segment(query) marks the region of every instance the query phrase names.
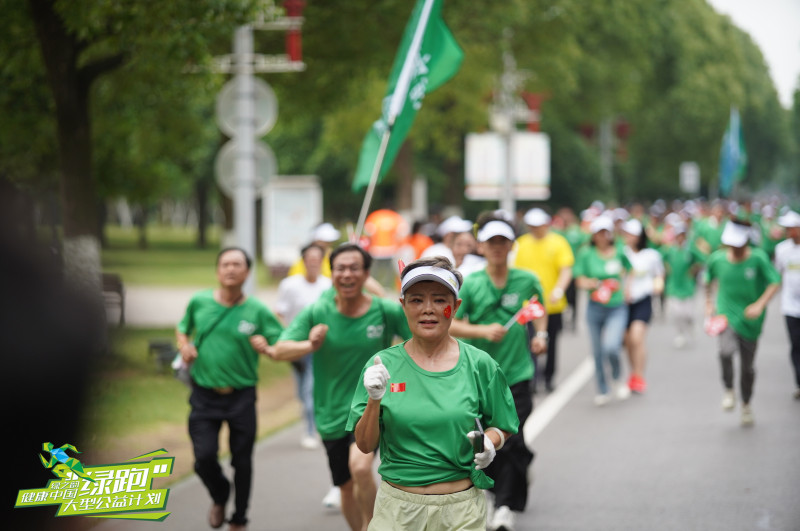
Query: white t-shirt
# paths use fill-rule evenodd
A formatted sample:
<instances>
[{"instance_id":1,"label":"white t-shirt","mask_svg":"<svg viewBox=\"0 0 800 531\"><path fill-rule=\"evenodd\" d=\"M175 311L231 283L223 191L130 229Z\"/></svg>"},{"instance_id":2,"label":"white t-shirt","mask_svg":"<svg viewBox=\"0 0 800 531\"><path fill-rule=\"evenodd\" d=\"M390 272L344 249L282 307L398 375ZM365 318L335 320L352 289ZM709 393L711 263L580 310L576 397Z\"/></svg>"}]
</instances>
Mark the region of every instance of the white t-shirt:
<instances>
[{"instance_id":1,"label":"white t-shirt","mask_svg":"<svg viewBox=\"0 0 800 531\"><path fill-rule=\"evenodd\" d=\"M653 249L647 248L637 252L626 246L625 253L631 264L632 268L628 277L628 290L630 297L630 302L637 302L649 295L652 295L654 290L654 278L664 275L664 268L662 258L659 252Z\"/></svg>"},{"instance_id":2,"label":"white t-shirt","mask_svg":"<svg viewBox=\"0 0 800 531\"><path fill-rule=\"evenodd\" d=\"M320 295L332 285L330 278L320 275L318 277L314 283L310 283L303 274L297 274L284 278L280 283L278 289L278 297L274 308L275 312L281 315L287 325L292 321L301 310L318 299Z\"/></svg>"},{"instance_id":3,"label":"white t-shirt","mask_svg":"<svg viewBox=\"0 0 800 531\"><path fill-rule=\"evenodd\" d=\"M782 275L782 293L781 297L782 305L782 314L800 318L800 244L795 244L792 239L787 239L779 243L775 249L775 266Z\"/></svg>"},{"instance_id":4,"label":"white t-shirt","mask_svg":"<svg viewBox=\"0 0 800 531\"><path fill-rule=\"evenodd\" d=\"M466 254L463 259L461 265L457 267L458 271L461 272L463 277L465 278L472 273L486 268L487 261L484 257L473 254Z\"/></svg>"}]
</instances>

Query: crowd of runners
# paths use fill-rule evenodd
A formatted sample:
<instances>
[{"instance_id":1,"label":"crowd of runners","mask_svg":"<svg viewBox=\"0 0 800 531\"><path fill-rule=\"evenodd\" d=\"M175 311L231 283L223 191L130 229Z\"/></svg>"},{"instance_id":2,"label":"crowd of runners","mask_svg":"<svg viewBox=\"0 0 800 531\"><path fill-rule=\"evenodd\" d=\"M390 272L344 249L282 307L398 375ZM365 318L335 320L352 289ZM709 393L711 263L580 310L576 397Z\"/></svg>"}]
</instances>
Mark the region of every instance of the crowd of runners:
<instances>
[{"instance_id":1,"label":"crowd of runners","mask_svg":"<svg viewBox=\"0 0 800 531\"><path fill-rule=\"evenodd\" d=\"M528 500L528 470L535 455L520 435L536 394L557 388L558 336L584 318L595 367L595 406L647 392L647 332L655 310L675 325L674 348L689 348L699 331L717 337L721 376L721 407L729 412L739 407L741 425L752 426L756 351L767 304L782 288L782 307L790 340L796 399L800 399L800 215L773 197L762 203L694 200L609 207L597 201L581 212L535 208L514 215L501 211L483 212L475 222L456 216L410 223L386 208L372 213L359 243L337 243L349 239L329 223L319 225L279 290L277 306L271 310L240 290L250 270L250 259L240 248L223 249L216 264L219 287L194 296L178 329L178 346L193 375L190 426L198 474L213 497L208 522L215 529L228 521L232 530L245 529L252 469L251 459L255 430L254 389L258 354L294 364L306 428L301 444L307 448L325 447L332 487L322 503L339 508L351 529L466 529L513 530ZM234 474L233 490L218 465L216 439L222 422L229 423ZM232 489L236 511L228 518L225 507ZM372 469L377 456L381 482L376 484ZM738 382L732 358L740 356Z\"/></svg>"}]
</instances>

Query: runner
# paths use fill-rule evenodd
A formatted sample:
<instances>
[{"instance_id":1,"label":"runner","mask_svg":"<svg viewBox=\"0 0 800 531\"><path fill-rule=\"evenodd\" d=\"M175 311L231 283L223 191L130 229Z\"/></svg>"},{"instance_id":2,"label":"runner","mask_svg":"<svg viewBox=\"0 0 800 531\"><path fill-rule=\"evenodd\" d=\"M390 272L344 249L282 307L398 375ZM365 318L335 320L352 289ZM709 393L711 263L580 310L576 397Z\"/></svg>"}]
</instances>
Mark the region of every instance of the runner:
<instances>
[{"instance_id":1,"label":"runner","mask_svg":"<svg viewBox=\"0 0 800 531\"><path fill-rule=\"evenodd\" d=\"M356 531L366 529L371 519L376 492L372 471L373 453L365 454L356 449L353 436L346 428L350 405L360 369L374 353L390 346L395 335L408 339L410 332L400 304L363 293L363 286L370 273L371 256L356 244L345 244L333 250L330 259L334 292L327 292L314 303L303 309L281 336L274 350L273 359L292 361L313 351L314 399L315 421L327 453L333 484L341 488L341 510L351 528Z\"/></svg>"},{"instance_id":2,"label":"runner","mask_svg":"<svg viewBox=\"0 0 800 531\"><path fill-rule=\"evenodd\" d=\"M535 275L527 271L509 268L508 259L516 236L509 222L493 213L479 217L478 239L480 251L487 260L486 269L475 272L465 279L461 295L463 301L456 314L457 319L451 326L452 335L465 338L472 345L485 351L497 361L507 378L514 400L521 428L532 411L530 383L534 370L526 327L516 321L515 316L529 300L535 299L540 305L544 298L542 287ZM496 530L513 531L517 514L525 509L528 497L528 468L534 456L521 435L510 438L486 473L496 482L492 490L496 498L489 506L489 527ZM537 354L545 352L547 347L547 314L542 308L542 315L534 320L535 334L530 348Z\"/></svg>"},{"instance_id":3,"label":"runner","mask_svg":"<svg viewBox=\"0 0 800 531\"><path fill-rule=\"evenodd\" d=\"M517 431L518 422L511 393L499 365L484 352L452 338L448 332L454 312L461 302L458 296L462 278L445 257L417 260L402 271L401 301L413 337L408 341L380 352L365 365L354 399L347 429L355 429L356 442L363 452L371 452L380 445L382 459L379 472L383 479L379 489L370 530L484 530L486 526L485 500L478 489L491 487L492 482L483 471L507 438ZM485 427L485 435L475 431L475 418ZM471 441L484 445L482 451L476 452Z\"/></svg>"},{"instance_id":4,"label":"runner","mask_svg":"<svg viewBox=\"0 0 800 531\"><path fill-rule=\"evenodd\" d=\"M775 253L775 265L783 276L782 299L782 311L784 315L791 345L791 359L793 367L796 386L794 398L800 400L800 213L790 211L778 219L779 224L786 229L788 238L776 246Z\"/></svg>"},{"instance_id":5,"label":"runner","mask_svg":"<svg viewBox=\"0 0 800 531\"><path fill-rule=\"evenodd\" d=\"M628 354L631 370L628 386L631 391L641 394L647 389L644 374L647 354L646 341L647 328L652 317L652 295L661 295L664 287L664 268L661 256L656 250L647 247L648 237L641 223L634 218L623 223L622 230L626 245L624 252L631 266L626 295L628 310L627 327L623 341Z\"/></svg>"},{"instance_id":6,"label":"runner","mask_svg":"<svg viewBox=\"0 0 800 531\"><path fill-rule=\"evenodd\" d=\"M624 283L631 264L622 250L615 245L613 237L613 221L606 215L600 215L591 222L592 237L589 245L583 248L577 257L574 272L577 287L589 291L590 297L586 313L587 323L589 328L595 365L597 392L593 402L599 407L608 403L611 397L606 377L605 364L610 363L613 389L616 399L623 400L629 397L630 389L623 383L620 359L620 352L627 322L628 309L624 302Z\"/></svg>"},{"instance_id":7,"label":"runner","mask_svg":"<svg viewBox=\"0 0 800 531\"><path fill-rule=\"evenodd\" d=\"M741 425L751 425L754 421L752 410L750 406L755 378L755 368L754 363L758 338L762 329L767 303L780 287L780 276L762 249L748 247L751 228L749 222L737 220L727 222L720 240L726 247L717 251L709 258L705 275L706 285L706 306L707 330L712 331L711 318L717 314L725 318L720 321L725 328L719 333L718 341L723 383L725 387L722 408L731 412L735 407L733 355L738 349L741 363L740 385L742 406ZM712 296L715 283L717 288L716 305Z\"/></svg>"}]
</instances>

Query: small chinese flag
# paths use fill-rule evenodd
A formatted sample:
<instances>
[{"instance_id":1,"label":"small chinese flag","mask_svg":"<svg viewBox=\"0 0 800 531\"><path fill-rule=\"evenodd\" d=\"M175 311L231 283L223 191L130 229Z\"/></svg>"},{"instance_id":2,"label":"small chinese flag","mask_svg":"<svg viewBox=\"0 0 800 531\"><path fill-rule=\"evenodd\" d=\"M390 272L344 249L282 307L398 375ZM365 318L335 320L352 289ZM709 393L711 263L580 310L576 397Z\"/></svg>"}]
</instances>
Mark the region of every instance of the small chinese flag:
<instances>
[{"instance_id":1,"label":"small chinese flag","mask_svg":"<svg viewBox=\"0 0 800 531\"><path fill-rule=\"evenodd\" d=\"M728 321L726 316L720 314L706 320L704 327L706 334L713 337L719 335L726 329L728 325Z\"/></svg>"},{"instance_id":2,"label":"small chinese flag","mask_svg":"<svg viewBox=\"0 0 800 531\"><path fill-rule=\"evenodd\" d=\"M391 383L390 386L390 392L405 392L406 388L406 383L404 382L400 382L402 383Z\"/></svg>"},{"instance_id":3,"label":"small chinese flag","mask_svg":"<svg viewBox=\"0 0 800 531\"><path fill-rule=\"evenodd\" d=\"M526 323L544 316L546 313L544 306L537 300L531 300L520 312L517 321L520 324L526 324Z\"/></svg>"}]
</instances>

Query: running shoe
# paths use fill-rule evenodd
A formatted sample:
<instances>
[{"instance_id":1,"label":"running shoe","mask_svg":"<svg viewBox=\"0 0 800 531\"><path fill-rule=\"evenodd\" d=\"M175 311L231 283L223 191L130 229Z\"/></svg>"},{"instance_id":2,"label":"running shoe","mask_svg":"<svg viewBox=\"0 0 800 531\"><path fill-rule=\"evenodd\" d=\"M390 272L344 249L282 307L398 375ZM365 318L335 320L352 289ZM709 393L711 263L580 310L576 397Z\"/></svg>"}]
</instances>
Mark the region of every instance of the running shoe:
<instances>
[{"instance_id":1,"label":"running shoe","mask_svg":"<svg viewBox=\"0 0 800 531\"><path fill-rule=\"evenodd\" d=\"M512 512L508 506L501 506L496 509L494 515L491 528L495 531L515 531L516 516L513 511Z\"/></svg>"},{"instance_id":2,"label":"running shoe","mask_svg":"<svg viewBox=\"0 0 800 531\"><path fill-rule=\"evenodd\" d=\"M629 378L628 386L632 392L640 394L646 390L646 384L645 379L641 377L636 375L631 375L630 380Z\"/></svg>"},{"instance_id":3,"label":"running shoe","mask_svg":"<svg viewBox=\"0 0 800 531\"><path fill-rule=\"evenodd\" d=\"M630 397L631 392L631 388L622 381L615 381L612 385L614 391L614 395L617 400L625 400Z\"/></svg>"},{"instance_id":4,"label":"running shoe","mask_svg":"<svg viewBox=\"0 0 800 531\"><path fill-rule=\"evenodd\" d=\"M319 448L320 444L317 438L311 435L307 435L301 438L300 445L302 448L311 450Z\"/></svg>"},{"instance_id":5,"label":"running shoe","mask_svg":"<svg viewBox=\"0 0 800 531\"><path fill-rule=\"evenodd\" d=\"M742 426L748 426L754 424L754 419L751 408L747 403L742 406L741 418L741 422Z\"/></svg>"},{"instance_id":6,"label":"running shoe","mask_svg":"<svg viewBox=\"0 0 800 531\"><path fill-rule=\"evenodd\" d=\"M673 339L673 344L676 349L682 349L687 344L687 340L685 336L679 334L679 335L675 336L674 341Z\"/></svg>"},{"instance_id":7,"label":"running shoe","mask_svg":"<svg viewBox=\"0 0 800 531\"><path fill-rule=\"evenodd\" d=\"M606 405L610 400L610 395L607 393L603 394L597 394L594 398L594 404L599 407L602 406Z\"/></svg>"},{"instance_id":8,"label":"running shoe","mask_svg":"<svg viewBox=\"0 0 800 531\"><path fill-rule=\"evenodd\" d=\"M323 499L322 502L323 506L327 508L339 508L341 505L341 492L339 487L333 486L329 491Z\"/></svg>"},{"instance_id":9,"label":"running shoe","mask_svg":"<svg viewBox=\"0 0 800 531\"><path fill-rule=\"evenodd\" d=\"M727 411L733 410L736 404L735 394L732 389L727 389L724 394L721 404L722 408Z\"/></svg>"}]
</instances>

